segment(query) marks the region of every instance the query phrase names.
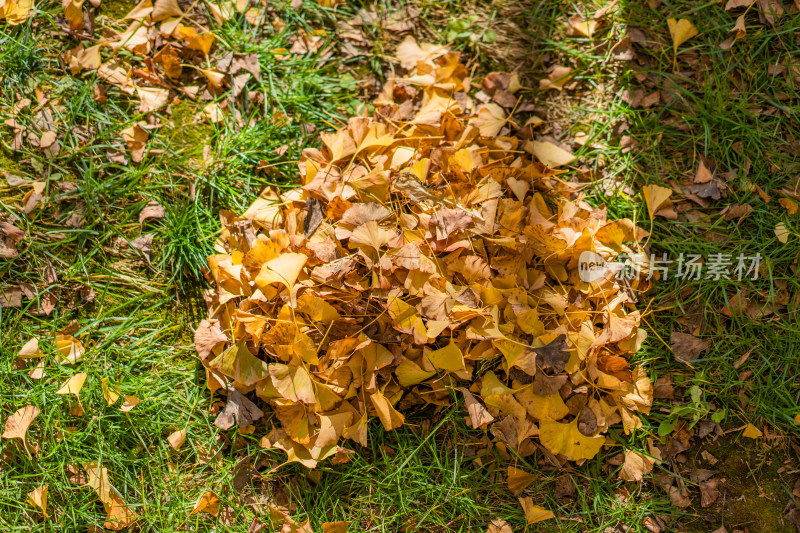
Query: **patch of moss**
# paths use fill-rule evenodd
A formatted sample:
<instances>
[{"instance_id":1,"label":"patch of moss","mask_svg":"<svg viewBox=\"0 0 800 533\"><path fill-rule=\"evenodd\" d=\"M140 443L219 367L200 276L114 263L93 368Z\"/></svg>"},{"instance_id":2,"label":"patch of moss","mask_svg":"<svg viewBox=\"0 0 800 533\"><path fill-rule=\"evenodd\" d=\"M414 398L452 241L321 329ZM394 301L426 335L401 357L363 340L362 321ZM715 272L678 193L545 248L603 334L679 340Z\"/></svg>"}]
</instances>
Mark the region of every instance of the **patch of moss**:
<instances>
[{"instance_id":1,"label":"patch of moss","mask_svg":"<svg viewBox=\"0 0 800 533\"><path fill-rule=\"evenodd\" d=\"M737 526L746 526L749 533L795 533L795 527L783 519L783 509L788 499L786 484L790 480L784 480L778 472L787 457L785 450L777 449L764 449L761 442L744 442L740 436L724 438L716 444L704 446L706 450L719 460L716 464L698 464L697 467L712 469L718 472L716 477L724 480L724 490L715 504L709 509L694 509L695 513L700 516L714 515L718 519L723 519L726 527L730 531ZM708 522L701 520L690 523L689 531L707 531Z\"/></svg>"},{"instance_id":2,"label":"patch of moss","mask_svg":"<svg viewBox=\"0 0 800 533\"><path fill-rule=\"evenodd\" d=\"M1 145L0 146L0 173L4 172L19 173L19 165L11 153L11 152Z\"/></svg>"},{"instance_id":3,"label":"patch of moss","mask_svg":"<svg viewBox=\"0 0 800 533\"><path fill-rule=\"evenodd\" d=\"M164 129L164 141L174 148L181 150L196 151L200 152L213 134L214 130L210 124L198 121L196 117L199 111L195 105L184 103L171 106L171 116Z\"/></svg>"}]
</instances>

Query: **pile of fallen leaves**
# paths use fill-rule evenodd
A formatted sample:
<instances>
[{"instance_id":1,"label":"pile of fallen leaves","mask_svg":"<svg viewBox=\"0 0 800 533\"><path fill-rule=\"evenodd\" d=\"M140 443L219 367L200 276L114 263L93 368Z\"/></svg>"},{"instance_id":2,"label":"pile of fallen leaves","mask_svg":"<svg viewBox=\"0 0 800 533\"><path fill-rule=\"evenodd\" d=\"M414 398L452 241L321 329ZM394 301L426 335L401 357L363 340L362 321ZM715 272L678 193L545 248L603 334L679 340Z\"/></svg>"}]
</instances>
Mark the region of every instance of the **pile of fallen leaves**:
<instances>
[{"instance_id":1,"label":"pile of fallen leaves","mask_svg":"<svg viewBox=\"0 0 800 533\"><path fill-rule=\"evenodd\" d=\"M626 433L639 427L652 402L652 385L642 367L632 367L628 359L645 339L634 294L648 287L646 263L632 276L606 275L587 284L578 271L580 254L591 251L607 260L641 261L637 241L646 235L629 220L608 221L605 206L593 207L581 199L580 186L566 182L552 166L568 163L572 156L560 147L531 139L531 127L520 128L506 110L516 106L520 82L514 74L491 73L473 95L468 72L455 52L407 39L396 53L408 76L389 80L375 103L374 117L357 116L336 133L322 133L322 148L306 150L299 164L303 186L282 195L269 189L241 216L222 212L223 231L209 265L214 287L206 293L209 313L196 332L196 343L211 389L227 392L228 404L215 421L219 428L251 432L264 413L247 395L268 403L281 424L262 439L262 445L283 449L291 460L312 467L325 458L348 459L342 438L366 445L369 419L377 417L388 431L402 426L406 414L427 406L450 406L459 390L473 428L489 428L497 445L527 456L540 445L558 461L582 461L594 457L606 442L607 428L621 422Z\"/></svg>"}]
</instances>

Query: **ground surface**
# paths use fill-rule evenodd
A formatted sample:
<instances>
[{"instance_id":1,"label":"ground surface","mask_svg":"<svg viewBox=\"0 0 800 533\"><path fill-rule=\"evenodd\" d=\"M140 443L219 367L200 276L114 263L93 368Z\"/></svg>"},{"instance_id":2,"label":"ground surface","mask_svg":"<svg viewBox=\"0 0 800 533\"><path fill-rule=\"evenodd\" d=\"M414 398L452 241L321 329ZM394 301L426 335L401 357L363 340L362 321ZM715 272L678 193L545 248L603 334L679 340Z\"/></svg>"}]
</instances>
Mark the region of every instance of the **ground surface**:
<instances>
[{"instance_id":1,"label":"ground surface","mask_svg":"<svg viewBox=\"0 0 800 533\"><path fill-rule=\"evenodd\" d=\"M195 118L201 107L188 98L162 111L145 160L137 163L107 157L121 148L120 131L145 118L131 99L112 88L104 105L95 99L95 74L68 75L59 56L81 39L62 30L60 2L40 2L35 18L0 34L0 116L28 123L50 100L61 148L56 155L28 142L13 148L13 126L0 126L0 218L25 231L14 258L0 259L0 287L35 287L38 295L0 310L0 420L30 403L42 410L28 434L29 457L17 439L0 442L0 523L5 531L81 531L104 524L105 514L93 491L80 485L83 462L106 465L112 484L139 518L136 529L158 531L272 531L263 505L276 501L319 532L324 521L353 520L351 531L485 531L490 520L503 517L518 532L526 526L523 511L504 483L509 462L498 453L476 458L474 444L484 436L466 425L462 409L423 413L395 433L371 426L370 446L344 465L325 464L312 473L258 446L258 436L219 432L212 424L219 406L204 388L192 342L192 328L204 315L202 269L219 225L218 210L243 211L265 186L296 184L295 162L303 148L318 144L317 132L335 128L372 96L395 67L393 47L407 34L462 50L477 80L492 70L519 70L535 113L546 122L535 133L561 142L580 156L569 176L583 176L591 203L607 203L610 215L631 217L650 231L653 253L761 255L764 259L758 280L661 280L641 304L650 335L638 357L662 392L643 430L630 437L614 435L620 444L645 450L648 437L663 442L668 456L641 484L619 481L613 448L586 464L557 470L539 453L514 464L538 476L525 493L561 518L527 527L534 531L710 531L789 532L800 495L797 478L800 348L797 260L800 249L800 224L788 201L799 197L800 15L787 1L780 17L755 6L726 11L722 2L614 2L590 38L568 28L572 15L590 17L608 5L601 2L424 2L349 3L328 9L313 2L274 2L256 25L240 15L214 29L219 37L214 54L256 52L262 75L247 87L261 98L244 108L245 122L226 121L213 125ZM89 375L80 399L86 414L73 417L69 398L54 393L77 369L57 362L54 335L75 320L86 351L79 370ZM673 189L678 221L657 217L652 225L639 191L653 183ZM670 348L672 332L687 332L711 343L691 365L678 361ZM30 337L38 337L47 356L44 377L36 380L14 357ZM127 413L105 403L100 385L103 377L143 401ZM299 32L324 31L322 48L277 59L275 49L291 50ZM667 20L690 19L700 33L673 51ZM135 4L124 0L103 1L96 20L111 26ZM208 490L223 501L219 518L190 511ZM48 518L26 502L28 492L49 484ZM573 69L563 89L538 89L558 65ZM747 32L728 49L720 49L740 14ZM165 438L180 428L187 430L187 443L176 453ZM710 187L695 189L701 159L713 175ZM163 218L138 219L151 200L164 207ZM35 181L44 184L39 205L25 213ZM741 435L748 423L765 433L754 440ZM152 251L136 239L152 234ZM26 97L32 104L18 112L13 107Z\"/></svg>"}]
</instances>

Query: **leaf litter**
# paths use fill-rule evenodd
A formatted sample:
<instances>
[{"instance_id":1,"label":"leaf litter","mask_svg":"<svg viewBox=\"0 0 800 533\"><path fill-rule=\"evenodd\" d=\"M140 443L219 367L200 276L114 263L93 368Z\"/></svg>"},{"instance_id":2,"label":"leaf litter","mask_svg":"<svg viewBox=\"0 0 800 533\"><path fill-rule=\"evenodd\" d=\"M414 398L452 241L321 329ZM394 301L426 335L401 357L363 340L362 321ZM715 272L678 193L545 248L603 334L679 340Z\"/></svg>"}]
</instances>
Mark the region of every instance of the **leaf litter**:
<instances>
[{"instance_id":1,"label":"leaf litter","mask_svg":"<svg viewBox=\"0 0 800 533\"><path fill-rule=\"evenodd\" d=\"M210 390L228 394L228 405L217 418L217 426L251 433L264 414L255 402L268 405L279 424L261 438L261 446L283 450L288 460L313 468L326 459L348 460L347 439L366 447L370 420L377 419L387 431L401 427L409 415L424 408L450 408L455 389L464 397L467 419L474 428L487 428L497 446L526 457L542 446L562 464L591 460L607 443L608 428L620 424L627 435L640 426L653 401L653 386L644 369L629 362L645 338L635 294L648 289L647 262L639 243L647 234L627 219L609 220L604 206L594 207L583 199L580 185L565 181L557 167L569 165L575 158L557 145L517 137L520 128L510 114L518 98L507 99L507 106L480 101L459 55L447 48L405 40L396 54L408 75L389 79L376 100L374 116L355 116L339 131L322 134L321 148L305 150L298 165L303 186L282 194L269 188L240 216L222 213L223 228L207 273L215 288L205 294L210 313L196 331L195 341ZM623 254L641 263L641 274L623 279L608 271L587 283L578 270L585 253L611 262ZM491 91L519 91L508 74L480 84ZM529 524L555 516L525 499L522 503ZM651 207L651 216L669 209L668 195L656 190L659 204Z\"/></svg>"}]
</instances>

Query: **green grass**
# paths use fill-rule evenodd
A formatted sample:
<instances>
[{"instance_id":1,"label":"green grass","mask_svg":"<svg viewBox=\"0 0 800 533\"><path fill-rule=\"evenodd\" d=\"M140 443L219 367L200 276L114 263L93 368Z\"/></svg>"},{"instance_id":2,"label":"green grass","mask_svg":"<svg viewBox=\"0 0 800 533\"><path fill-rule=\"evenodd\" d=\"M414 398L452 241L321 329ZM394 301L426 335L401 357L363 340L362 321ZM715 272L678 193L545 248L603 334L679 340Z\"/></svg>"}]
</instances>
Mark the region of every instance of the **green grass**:
<instances>
[{"instance_id":1,"label":"green grass","mask_svg":"<svg viewBox=\"0 0 800 533\"><path fill-rule=\"evenodd\" d=\"M69 43L37 35L53 26L60 2L43 3L35 31L28 23L0 35L0 113L4 118L20 96L33 99L36 86L63 106L55 111L62 151L52 160L30 147L12 154L9 128L0 128L0 166L47 186L43 207L25 216L18 207L29 187L10 188L0 181L0 216L15 215L28 234L15 260L0 260L0 285L26 282L59 295L59 304L51 316L30 316L38 301L23 310L0 308L0 420L29 403L42 409L28 436L37 456L31 461L16 441L0 441L0 523L6 531L83 531L104 521L105 513L90 489L71 483L66 466L98 461L110 469L111 483L139 516L142 531L203 530L244 531L254 518L270 523L250 504L272 498L320 531L323 521L354 520L354 531L484 531L492 518L506 518L518 532L525 528L521 508L504 484L506 461L481 431L468 429L459 404L444 412L420 414L398 431L387 433L377 425L370 427L370 445L345 465L323 464L313 474L296 465L282 465L283 453L260 449L258 439L272 424L268 416L253 436L219 432L212 424L220 404L205 389L192 347L191 329L204 315L202 269L219 227L218 210L242 211L265 186L287 187L297 182L294 162L317 138L302 132L306 122L323 131L342 124L368 92L356 82L392 74L388 56L400 37L376 25L364 27L372 42L360 56L322 58L312 53L279 61L271 50L291 47L290 38L300 30L324 28L333 46L337 44L336 21L347 20L368 3L325 9L307 0L300 9L279 2L258 31L238 17L216 30L219 48L258 55L262 79L247 86L254 94L238 104L243 127L230 121L211 126L194 120L200 109L188 100L159 115L164 127L154 132L148 148L165 151L138 164L111 163L106 153L122 149L119 132L142 118L129 98L112 88L105 106L93 100L94 75L64 76L56 57ZM545 115L559 140L581 131L590 141L576 151L589 171L619 180L619 188L606 195L598 184L589 190L591 203L605 203L612 217L633 217L650 232L653 252L714 254L762 253L768 267L758 281L658 282L639 306L656 311L645 318L650 335L639 357L652 377L674 374L679 406L704 418L716 414L727 429L750 423L797 436L793 418L800 409L800 327L795 311L800 224L777 203L780 187L793 184L799 172L795 136L799 95L794 78L769 72L767 66L797 59L794 34L800 29L798 15L785 14L774 29L760 25L754 12L747 16L748 34L727 53L718 48L735 19L716 3L666 2L654 10L639 2L623 2L594 41L564 35L564 23L579 6L557 2L475 4L420 1L419 35L452 44L466 55L476 76L521 64L522 78L534 88L551 63L575 67L579 91L524 93ZM679 513L649 478L640 489L620 481L604 460L627 446L642 449L673 410L674 402L658 401L642 432L627 438L617 428L610 433L619 446L585 465L555 470L540 453L512 462L539 476L526 493L564 519L529 527L534 531L601 531L623 524L644 533L646 517L668 516L695 531L706 531L699 506ZM638 194L645 183L666 184L695 172L699 153L716 162L719 173L735 171L726 197L705 208L693 207L694 222L649 221ZM697 324L714 345L692 368L677 362L665 344L672 331L686 331L686 323ZM788 300L766 319L726 318L719 311L739 288L760 293L759 302ZM75 318L87 350L84 361L69 367L56 362L53 334ZM634 45L642 63L613 62L610 45L622 38L628 24L665 44L654 49ZM30 336L40 337L47 359L45 379L34 381L12 359ZM683 45L674 70L666 18L690 18L702 33ZM81 396L86 416L69 415L70 400L54 393L63 382L79 370L90 374ZM99 384L104 377L144 401L127 414L105 404ZM231 512L218 521L190 511L201 494L214 490ZM620 95L637 90L663 90L674 98L649 109L633 109ZM44 520L25 501L27 492L49 483L50 517ZM722 219L723 206L748 202L755 210L741 223ZM165 207L165 218L138 224L139 211L153 199ZM150 262L127 244L147 232L155 234ZM555 499L556 478L568 474L576 489L573 498ZM166 436L185 427L189 439L179 453L168 447ZM780 245L772 230L781 221L793 232L788 243ZM66 229L65 223L76 211L83 214L84 225ZM680 75L696 57L700 71L688 80ZM766 204L749 185L756 183L772 196ZM86 142L75 128L92 126L94 133ZM623 134L639 142L632 150L622 147ZM751 347L755 350L739 369L733 365ZM701 390L700 402L690 402L690 387ZM48 281L44 274L51 264L59 279ZM376 9L389 13L403 6L380 5ZM17 120L32 121L30 105ZM625 489L635 494L624 503L618 497ZM636 79L645 73L652 87Z\"/></svg>"}]
</instances>

